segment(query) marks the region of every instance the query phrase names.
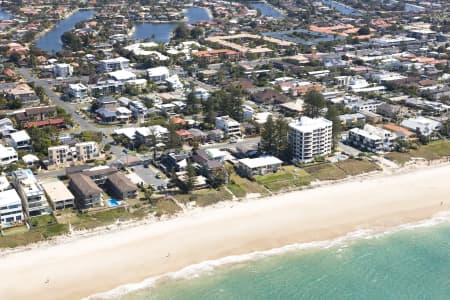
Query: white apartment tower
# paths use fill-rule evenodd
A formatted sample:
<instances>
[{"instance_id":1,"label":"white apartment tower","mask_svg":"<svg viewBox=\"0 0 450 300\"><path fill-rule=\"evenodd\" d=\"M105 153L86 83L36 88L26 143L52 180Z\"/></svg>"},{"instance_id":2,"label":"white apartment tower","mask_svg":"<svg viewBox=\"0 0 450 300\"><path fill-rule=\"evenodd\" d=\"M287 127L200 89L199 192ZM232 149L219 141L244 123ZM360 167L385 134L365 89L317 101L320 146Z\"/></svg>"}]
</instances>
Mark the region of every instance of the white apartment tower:
<instances>
[{"instance_id":1,"label":"white apartment tower","mask_svg":"<svg viewBox=\"0 0 450 300\"><path fill-rule=\"evenodd\" d=\"M325 156L331 154L332 144L332 122L324 118L318 118L314 119L307 117L302 117L298 122L290 123L289 128L288 140L290 149L294 160L304 162L310 162L317 156Z\"/></svg>"}]
</instances>

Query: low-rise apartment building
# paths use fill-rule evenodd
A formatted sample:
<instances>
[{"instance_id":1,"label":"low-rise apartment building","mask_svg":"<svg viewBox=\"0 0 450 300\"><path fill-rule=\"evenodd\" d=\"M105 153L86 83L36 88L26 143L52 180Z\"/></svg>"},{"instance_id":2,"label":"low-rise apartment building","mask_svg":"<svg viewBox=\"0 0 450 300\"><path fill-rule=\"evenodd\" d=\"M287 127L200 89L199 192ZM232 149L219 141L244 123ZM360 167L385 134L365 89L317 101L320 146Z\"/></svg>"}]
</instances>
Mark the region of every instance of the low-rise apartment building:
<instances>
[{"instance_id":1,"label":"low-rise apartment building","mask_svg":"<svg viewBox=\"0 0 450 300\"><path fill-rule=\"evenodd\" d=\"M393 150L395 142L396 136L391 132L382 128L377 127L367 124L363 129L357 128L350 129L347 140L349 144L361 150L366 151L377 153L388 152Z\"/></svg>"},{"instance_id":2,"label":"low-rise apartment building","mask_svg":"<svg viewBox=\"0 0 450 300\"><path fill-rule=\"evenodd\" d=\"M314 157L321 156L325 156L331 154L332 144L332 122L324 118L318 118L314 119L307 117L302 117L298 122L290 123L289 126L288 141L292 156L294 161L307 162L314 160Z\"/></svg>"},{"instance_id":3,"label":"low-rise apartment building","mask_svg":"<svg viewBox=\"0 0 450 300\"><path fill-rule=\"evenodd\" d=\"M20 196L24 210L27 216L36 216L50 214L51 212L46 196L41 184L35 177L30 169L20 169L12 172L12 181L15 188Z\"/></svg>"},{"instance_id":4,"label":"low-rise apartment building","mask_svg":"<svg viewBox=\"0 0 450 300\"><path fill-rule=\"evenodd\" d=\"M88 161L97 159L100 155L100 152L98 143L94 141L90 141L88 142L84 142L75 144L75 148L77 155L77 159L81 161Z\"/></svg>"},{"instance_id":5,"label":"low-rise apartment building","mask_svg":"<svg viewBox=\"0 0 450 300\"><path fill-rule=\"evenodd\" d=\"M240 136L241 134L241 126L239 122L235 120L228 116L219 116L221 117L216 117L215 121L215 125L216 129L219 129L223 131L226 137L233 136Z\"/></svg>"}]
</instances>

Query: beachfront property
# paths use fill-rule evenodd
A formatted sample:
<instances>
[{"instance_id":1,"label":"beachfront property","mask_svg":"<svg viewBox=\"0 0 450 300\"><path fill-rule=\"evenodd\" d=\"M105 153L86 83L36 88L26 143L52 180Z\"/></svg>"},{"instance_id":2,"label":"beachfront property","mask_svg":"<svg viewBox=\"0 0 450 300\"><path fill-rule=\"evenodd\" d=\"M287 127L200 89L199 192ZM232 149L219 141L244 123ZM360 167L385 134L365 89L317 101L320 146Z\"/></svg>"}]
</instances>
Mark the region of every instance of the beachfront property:
<instances>
[{"instance_id":1,"label":"beachfront property","mask_svg":"<svg viewBox=\"0 0 450 300\"><path fill-rule=\"evenodd\" d=\"M366 124L363 129L358 128L354 128L349 131L347 141L351 145L362 150L377 153L389 152L394 149L396 137L391 131L368 124Z\"/></svg>"},{"instance_id":2,"label":"beachfront property","mask_svg":"<svg viewBox=\"0 0 450 300\"><path fill-rule=\"evenodd\" d=\"M105 185L106 189L110 195L119 199L124 200L130 198L135 198L137 194L137 186L130 181L124 174L120 172L116 172L108 176Z\"/></svg>"},{"instance_id":3,"label":"beachfront property","mask_svg":"<svg viewBox=\"0 0 450 300\"><path fill-rule=\"evenodd\" d=\"M59 210L61 209L72 208L74 207L75 199L74 195L73 195L62 181L55 179L49 178L42 183L42 186L46 194L54 209Z\"/></svg>"},{"instance_id":4,"label":"beachfront property","mask_svg":"<svg viewBox=\"0 0 450 300\"><path fill-rule=\"evenodd\" d=\"M23 222L24 218L22 207L21 199L15 189L8 189L10 190L0 191L0 228L12 226L17 224L21 224Z\"/></svg>"},{"instance_id":5,"label":"beachfront property","mask_svg":"<svg viewBox=\"0 0 450 300\"><path fill-rule=\"evenodd\" d=\"M81 173L76 173L69 175L69 188L72 192L75 197L75 204L78 209L86 209L101 206L103 202L102 195L102 189L98 187L92 179L88 176Z\"/></svg>"},{"instance_id":6,"label":"beachfront property","mask_svg":"<svg viewBox=\"0 0 450 300\"><path fill-rule=\"evenodd\" d=\"M425 136L428 136L440 130L442 126L442 123L425 117L419 116L419 117L407 119L402 121L400 125L417 133L419 133Z\"/></svg>"},{"instance_id":7,"label":"beachfront property","mask_svg":"<svg viewBox=\"0 0 450 300\"><path fill-rule=\"evenodd\" d=\"M12 147L6 147L0 144L0 165L2 166L6 166L17 161L18 159L18 155L16 150Z\"/></svg>"},{"instance_id":8,"label":"beachfront property","mask_svg":"<svg viewBox=\"0 0 450 300\"><path fill-rule=\"evenodd\" d=\"M273 156L261 156L263 157L251 158L246 158L238 160L237 171L242 175L246 177L251 178L256 175L263 175L276 172L281 168L283 162L279 159Z\"/></svg>"},{"instance_id":9,"label":"beachfront property","mask_svg":"<svg viewBox=\"0 0 450 300\"><path fill-rule=\"evenodd\" d=\"M220 116L215 118L215 125L216 129L222 130L224 133L225 137L236 136L240 136L241 134L241 126L239 122L235 120L228 116Z\"/></svg>"},{"instance_id":10,"label":"beachfront property","mask_svg":"<svg viewBox=\"0 0 450 300\"><path fill-rule=\"evenodd\" d=\"M25 213L29 217L50 214L51 212L46 196L41 184L35 177L33 173L30 169L19 169L12 172L12 181L13 185L17 191L21 198Z\"/></svg>"},{"instance_id":11,"label":"beachfront property","mask_svg":"<svg viewBox=\"0 0 450 300\"><path fill-rule=\"evenodd\" d=\"M332 144L332 122L322 117L314 119L304 116L297 122L291 123L289 125L288 142L292 155L293 161L308 162L313 161L315 157L322 157L331 154Z\"/></svg>"},{"instance_id":12,"label":"beachfront property","mask_svg":"<svg viewBox=\"0 0 450 300\"><path fill-rule=\"evenodd\" d=\"M101 60L99 61L99 65L98 69L102 72L110 72L120 70L124 70L129 68L129 64L130 60L126 58L122 57L118 57L116 58Z\"/></svg>"}]
</instances>

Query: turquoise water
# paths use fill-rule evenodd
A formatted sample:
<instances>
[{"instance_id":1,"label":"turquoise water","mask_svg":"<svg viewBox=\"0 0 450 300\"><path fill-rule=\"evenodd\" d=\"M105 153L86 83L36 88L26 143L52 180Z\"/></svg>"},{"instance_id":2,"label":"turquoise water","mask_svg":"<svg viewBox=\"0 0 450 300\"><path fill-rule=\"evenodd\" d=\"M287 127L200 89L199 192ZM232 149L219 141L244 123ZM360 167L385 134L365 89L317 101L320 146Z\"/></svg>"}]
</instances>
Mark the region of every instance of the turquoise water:
<instances>
[{"instance_id":1,"label":"turquoise water","mask_svg":"<svg viewBox=\"0 0 450 300\"><path fill-rule=\"evenodd\" d=\"M359 16L363 15L359 11L348 6L335 1L329 0L322 0L323 3L336 10L340 12L345 15L352 16Z\"/></svg>"},{"instance_id":2,"label":"turquoise water","mask_svg":"<svg viewBox=\"0 0 450 300\"><path fill-rule=\"evenodd\" d=\"M204 299L225 300L256 299L262 300L287 299L393 299L397 300L426 299L450 299L450 225L447 224L424 228L409 229L369 239L364 238L324 249L316 249L302 250L226 267L211 271L193 278L168 281L146 290L120 297L124 300L142 300L146 299L159 300L200 300Z\"/></svg>"}]
</instances>

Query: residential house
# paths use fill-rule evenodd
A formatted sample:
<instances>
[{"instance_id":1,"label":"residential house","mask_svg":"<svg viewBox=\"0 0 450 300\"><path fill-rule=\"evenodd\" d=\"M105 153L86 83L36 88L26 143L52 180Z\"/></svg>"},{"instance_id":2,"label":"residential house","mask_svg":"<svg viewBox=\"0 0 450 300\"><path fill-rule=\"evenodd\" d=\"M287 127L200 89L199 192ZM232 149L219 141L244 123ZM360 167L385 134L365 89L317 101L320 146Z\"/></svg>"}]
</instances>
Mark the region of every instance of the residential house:
<instances>
[{"instance_id":1,"label":"residential house","mask_svg":"<svg viewBox=\"0 0 450 300\"><path fill-rule=\"evenodd\" d=\"M12 172L12 181L15 188L22 200L22 205L27 216L31 217L33 216L46 215L52 213L48 203L42 186L35 177L30 169L19 169Z\"/></svg>"},{"instance_id":2,"label":"residential house","mask_svg":"<svg viewBox=\"0 0 450 300\"><path fill-rule=\"evenodd\" d=\"M55 106L45 106L41 107L34 107L25 109L16 113L15 117L18 123L24 124L28 122L35 121L41 121L54 119L57 115L57 111Z\"/></svg>"},{"instance_id":3,"label":"residential house","mask_svg":"<svg viewBox=\"0 0 450 300\"><path fill-rule=\"evenodd\" d=\"M54 76L58 78L59 77L66 78L72 75L73 71L73 67L69 64L65 63L57 63L59 64L55 64L53 68Z\"/></svg>"},{"instance_id":4,"label":"residential house","mask_svg":"<svg viewBox=\"0 0 450 300\"><path fill-rule=\"evenodd\" d=\"M69 84L68 87L68 93L69 97L76 101L81 101L87 98L88 98L88 89L84 84L80 83L75 83L77 84Z\"/></svg>"},{"instance_id":5,"label":"residential house","mask_svg":"<svg viewBox=\"0 0 450 300\"><path fill-rule=\"evenodd\" d=\"M12 147L6 147L0 144L0 165L2 166L6 166L17 161L18 159L18 155L16 150Z\"/></svg>"},{"instance_id":6,"label":"residential house","mask_svg":"<svg viewBox=\"0 0 450 300\"><path fill-rule=\"evenodd\" d=\"M407 119L402 121L400 125L409 129L417 133L419 133L425 136L428 136L435 132L439 131L442 127L442 123L425 117L419 116L419 117Z\"/></svg>"},{"instance_id":7,"label":"residential house","mask_svg":"<svg viewBox=\"0 0 450 300\"><path fill-rule=\"evenodd\" d=\"M356 127L363 127L366 121L366 117L363 114L359 113L355 113L353 114L348 114L340 115L339 118L342 127L348 129Z\"/></svg>"},{"instance_id":8,"label":"residential house","mask_svg":"<svg viewBox=\"0 0 450 300\"><path fill-rule=\"evenodd\" d=\"M21 104L26 107L35 106L39 105L40 104L40 100L33 89L27 84L26 83L23 83L19 84L15 87L7 91L6 97L10 100L20 101Z\"/></svg>"},{"instance_id":9,"label":"residential house","mask_svg":"<svg viewBox=\"0 0 450 300\"><path fill-rule=\"evenodd\" d=\"M0 228L4 228L23 223L24 217L22 207L21 199L15 189L9 189L0 192Z\"/></svg>"},{"instance_id":10,"label":"residential house","mask_svg":"<svg viewBox=\"0 0 450 300\"><path fill-rule=\"evenodd\" d=\"M309 162L318 156L325 156L331 154L332 142L332 122L324 118L318 118L314 119L304 116L298 122L290 123L289 125L288 142L294 161Z\"/></svg>"},{"instance_id":11,"label":"residential house","mask_svg":"<svg viewBox=\"0 0 450 300\"><path fill-rule=\"evenodd\" d=\"M100 60L99 65L99 70L102 72L110 72L120 70L124 70L129 68L129 60L123 57L119 57L111 59Z\"/></svg>"},{"instance_id":12,"label":"residential house","mask_svg":"<svg viewBox=\"0 0 450 300\"><path fill-rule=\"evenodd\" d=\"M157 67L148 69L147 70L148 79L155 82L164 81L168 79L170 75L170 72L168 68L163 66L159 66L161 67Z\"/></svg>"},{"instance_id":13,"label":"residential house","mask_svg":"<svg viewBox=\"0 0 450 300\"><path fill-rule=\"evenodd\" d=\"M253 178L253 176L258 175L263 175L276 172L281 168L283 162L279 159L273 156L262 156L264 157L252 158L246 158L238 160L237 170L240 174L249 178Z\"/></svg>"},{"instance_id":14,"label":"residential house","mask_svg":"<svg viewBox=\"0 0 450 300\"><path fill-rule=\"evenodd\" d=\"M11 144L16 150L31 150L32 146L31 143L31 139L27 132L24 130L20 130L22 131L15 132L10 134L10 138Z\"/></svg>"},{"instance_id":15,"label":"residential house","mask_svg":"<svg viewBox=\"0 0 450 300\"><path fill-rule=\"evenodd\" d=\"M14 127L14 125L12 121L8 118L2 118L4 119L0 119L0 133L1 137L9 137L12 132L16 132L17 131Z\"/></svg>"}]
</instances>

